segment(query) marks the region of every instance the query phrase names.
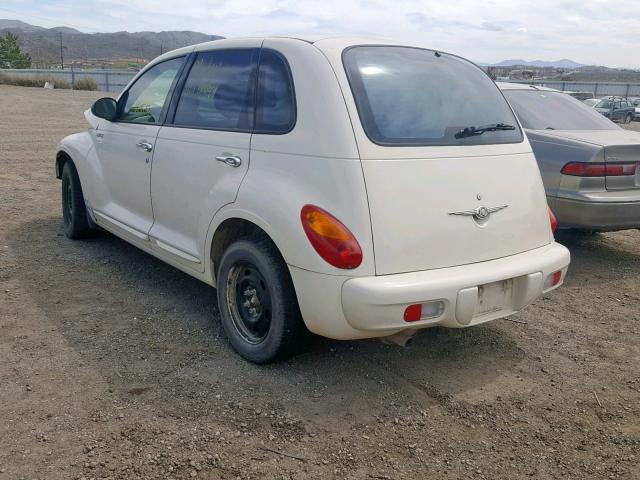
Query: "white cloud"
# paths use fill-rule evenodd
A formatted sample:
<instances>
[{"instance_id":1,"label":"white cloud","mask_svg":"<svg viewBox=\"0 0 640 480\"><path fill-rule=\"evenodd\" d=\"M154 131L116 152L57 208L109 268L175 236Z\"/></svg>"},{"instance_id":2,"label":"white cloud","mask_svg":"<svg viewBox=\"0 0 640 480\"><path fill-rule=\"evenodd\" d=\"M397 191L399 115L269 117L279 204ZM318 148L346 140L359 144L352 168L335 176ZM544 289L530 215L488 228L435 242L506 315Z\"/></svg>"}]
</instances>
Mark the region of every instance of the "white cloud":
<instances>
[{"instance_id":1,"label":"white cloud","mask_svg":"<svg viewBox=\"0 0 640 480\"><path fill-rule=\"evenodd\" d=\"M355 33L362 33L408 40L465 56L477 61L493 62L507 58L548 59L571 58L579 62L640 68L640 37L636 34L640 17L640 0L546 0L528 1L506 0L461 0L446 2L439 0L327 0L322 1L288 0L87 0L79 2L69 0L51 1L4 0L0 15L9 18L21 17L4 12L4 8L24 13L23 21L42 24L28 14L52 19L53 23L65 23L101 31L138 30L195 30L226 36L313 31Z\"/></svg>"}]
</instances>

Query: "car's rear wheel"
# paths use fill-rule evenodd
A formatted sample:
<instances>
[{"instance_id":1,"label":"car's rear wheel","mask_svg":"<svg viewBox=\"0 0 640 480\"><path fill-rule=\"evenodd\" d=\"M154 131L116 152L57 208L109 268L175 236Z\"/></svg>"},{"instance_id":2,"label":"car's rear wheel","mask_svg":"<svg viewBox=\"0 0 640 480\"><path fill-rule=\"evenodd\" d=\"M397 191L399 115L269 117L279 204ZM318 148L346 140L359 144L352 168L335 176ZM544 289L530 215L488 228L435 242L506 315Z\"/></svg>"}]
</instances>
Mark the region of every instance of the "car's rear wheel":
<instances>
[{"instance_id":1,"label":"car's rear wheel","mask_svg":"<svg viewBox=\"0 0 640 480\"><path fill-rule=\"evenodd\" d=\"M632 113L631 115L630 113L626 115L624 123L627 124L631 123L632 117Z\"/></svg>"},{"instance_id":2,"label":"car's rear wheel","mask_svg":"<svg viewBox=\"0 0 640 480\"><path fill-rule=\"evenodd\" d=\"M62 202L64 233L68 238L72 239L89 238L95 234L95 230L91 227L87 213L79 178L76 168L71 161L67 161L64 166L62 174Z\"/></svg>"},{"instance_id":3,"label":"car's rear wheel","mask_svg":"<svg viewBox=\"0 0 640 480\"><path fill-rule=\"evenodd\" d=\"M246 359L256 363L265 363L285 359L298 353L306 346L310 335L305 326L300 313L294 288L286 265L273 243L267 238L240 239L227 248L221 259L217 275L217 294L222 326L233 348Z\"/></svg>"}]
</instances>

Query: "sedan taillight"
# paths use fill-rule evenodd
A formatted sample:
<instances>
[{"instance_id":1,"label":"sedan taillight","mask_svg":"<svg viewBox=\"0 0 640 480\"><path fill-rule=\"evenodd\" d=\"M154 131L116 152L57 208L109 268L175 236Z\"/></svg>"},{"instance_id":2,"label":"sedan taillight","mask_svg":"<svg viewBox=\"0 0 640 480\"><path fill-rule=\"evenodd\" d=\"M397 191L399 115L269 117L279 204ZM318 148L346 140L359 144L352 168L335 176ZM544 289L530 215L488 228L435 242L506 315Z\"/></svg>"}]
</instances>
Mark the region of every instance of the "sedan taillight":
<instances>
[{"instance_id":1,"label":"sedan taillight","mask_svg":"<svg viewBox=\"0 0 640 480\"><path fill-rule=\"evenodd\" d=\"M561 171L562 174L573 176L584 177L622 176L635 175L636 173L637 163L593 163L571 162L566 164L565 164Z\"/></svg>"}]
</instances>

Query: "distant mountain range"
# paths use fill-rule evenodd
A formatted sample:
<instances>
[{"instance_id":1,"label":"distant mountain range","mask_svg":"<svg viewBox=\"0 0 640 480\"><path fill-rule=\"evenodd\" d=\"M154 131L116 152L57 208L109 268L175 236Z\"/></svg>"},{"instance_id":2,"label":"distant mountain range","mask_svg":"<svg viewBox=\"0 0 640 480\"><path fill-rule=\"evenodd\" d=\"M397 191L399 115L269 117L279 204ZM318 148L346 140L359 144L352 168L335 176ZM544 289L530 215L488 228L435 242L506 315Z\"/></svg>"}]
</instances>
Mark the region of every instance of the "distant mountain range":
<instances>
[{"instance_id":1,"label":"distant mountain range","mask_svg":"<svg viewBox=\"0 0 640 480\"><path fill-rule=\"evenodd\" d=\"M562 59L554 61L546 61L540 60L528 61L520 59L509 59L490 65L493 66L500 67L517 66L540 67L548 67L559 68L574 69L587 66L569 59Z\"/></svg>"},{"instance_id":2,"label":"distant mountain range","mask_svg":"<svg viewBox=\"0 0 640 480\"><path fill-rule=\"evenodd\" d=\"M135 32L95 33L83 33L73 28L63 27L46 28L29 24L18 20L0 19L0 36L10 31L18 35L21 48L30 54L35 66L54 66L60 64L60 38L62 34L63 54L68 61L92 61L101 60L113 64L113 59L134 59L143 63L154 58L161 53L188 45L219 39L224 37L189 31ZM555 61L509 59L493 64L479 63L479 65L501 67L515 66L532 67L548 67L574 69L586 66L569 59L563 59Z\"/></svg>"},{"instance_id":3,"label":"distant mountain range","mask_svg":"<svg viewBox=\"0 0 640 480\"><path fill-rule=\"evenodd\" d=\"M90 61L103 60L110 62L115 59L135 59L142 62L150 60L164 52L189 45L219 39L224 37L189 31L136 32L94 33L84 33L69 27L46 28L29 24L18 20L0 19L0 37L9 31L18 35L19 46L30 55L35 66L54 66L60 64L60 42L62 37L63 55L67 63L73 60L80 61Z\"/></svg>"}]
</instances>

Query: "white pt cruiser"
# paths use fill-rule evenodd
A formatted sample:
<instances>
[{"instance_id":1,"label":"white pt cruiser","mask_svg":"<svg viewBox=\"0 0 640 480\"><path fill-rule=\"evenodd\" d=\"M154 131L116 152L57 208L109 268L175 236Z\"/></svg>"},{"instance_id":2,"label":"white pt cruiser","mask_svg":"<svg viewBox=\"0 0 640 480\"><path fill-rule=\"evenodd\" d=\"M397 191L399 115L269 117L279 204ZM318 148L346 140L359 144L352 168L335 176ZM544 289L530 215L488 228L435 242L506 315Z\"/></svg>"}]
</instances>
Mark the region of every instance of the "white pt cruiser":
<instances>
[{"instance_id":1,"label":"white pt cruiser","mask_svg":"<svg viewBox=\"0 0 640 480\"><path fill-rule=\"evenodd\" d=\"M548 210L542 181L532 151L513 112L494 83L475 65L455 55L393 42L351 37L271 37L221 40L172 51L155 59L134 78L117 100L100 98L86 114L90 130L64 138L57 151L56 174L62 181L64 229L68 238L88 237L98 226L217 288L221 322L232 346L243 357L262 364L300 352L311 332L338 340L399 335L430 326L467 327L510 315L562 283L569 263L569 251L553 241L553 214Z\"/></svg>"}]
</instances>

